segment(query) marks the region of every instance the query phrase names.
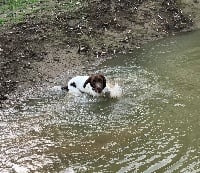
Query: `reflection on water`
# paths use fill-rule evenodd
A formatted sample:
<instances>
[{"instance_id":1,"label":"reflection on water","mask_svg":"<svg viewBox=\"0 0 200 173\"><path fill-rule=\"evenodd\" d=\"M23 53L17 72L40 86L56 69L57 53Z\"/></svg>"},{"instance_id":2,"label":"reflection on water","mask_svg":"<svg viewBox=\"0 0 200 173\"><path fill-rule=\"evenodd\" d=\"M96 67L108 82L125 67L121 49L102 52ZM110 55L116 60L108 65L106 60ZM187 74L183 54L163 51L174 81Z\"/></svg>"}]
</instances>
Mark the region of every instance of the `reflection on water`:
<instances>
[{"instance_id":1,"label":"reflection on water","mask_svg":"<svg viewBox=\"0 0 200 173\"><path fill-rule=\"evenodd\" d=\"M200 151L199 147L200 141L199 126L200 122L199 113L200 91L199 87L200 81L199 75L200 55L200 31L186 34L150 43L145 45L140 49L136 49L133 54L120 56L102 63L98 68L97 72L103 72L108 79L117 81L123 88L123 95L120 99L99 98L95 98L87 96L79 97L73 97L67 94L60 93L55 95L43 88L35 90L26 91L22 97L16 102L14 102L6 109L0 111L0 144L1 148L0 157L0 172L10 172L17 165L19 169L28 171L49 172L62 172L67 168L73 169L78 172L164 172L199 172L200 158Z\"/></svg>"}]
</instances>

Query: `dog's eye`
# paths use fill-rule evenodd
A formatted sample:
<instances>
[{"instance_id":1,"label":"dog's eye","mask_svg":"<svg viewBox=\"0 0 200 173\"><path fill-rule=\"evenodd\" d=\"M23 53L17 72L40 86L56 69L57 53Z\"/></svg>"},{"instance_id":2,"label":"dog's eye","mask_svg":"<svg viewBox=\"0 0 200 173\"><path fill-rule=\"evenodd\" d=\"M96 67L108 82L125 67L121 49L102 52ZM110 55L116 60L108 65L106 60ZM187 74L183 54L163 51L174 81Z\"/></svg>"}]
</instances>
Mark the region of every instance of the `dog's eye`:
<instances>
[{"instance_id":1,"label":"dog's eye","mask_svg":"<svg viewBox=\"0 0 200 173\"><path fill-rule=\"evenodd\" d=\"M100 79L98 79L98 82L101 83L103 81Z\"/></svg>"}]
</instances>

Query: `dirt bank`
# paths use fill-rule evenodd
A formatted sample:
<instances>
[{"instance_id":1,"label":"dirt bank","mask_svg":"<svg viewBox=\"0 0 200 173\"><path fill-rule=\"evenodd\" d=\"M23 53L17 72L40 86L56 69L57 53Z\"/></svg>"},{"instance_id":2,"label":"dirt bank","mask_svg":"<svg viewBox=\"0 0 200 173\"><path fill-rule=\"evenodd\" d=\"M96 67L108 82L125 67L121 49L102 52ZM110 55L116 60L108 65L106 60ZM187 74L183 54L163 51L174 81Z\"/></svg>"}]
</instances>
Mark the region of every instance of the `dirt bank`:
<instances>
[{"instance_id":1,"label":"dirt bank","mask_svg":"<svg viewBox=\"0 0 200 173\"><path fill-rule=\"evenodd\" d=\"M162 1L158 0L151 1L145 0L137 0L133 1L125 0L95 0L89 2L84 7L80 8L74 12L61 12L55 7L51 13L44 14L40 17L36 17L37 15L32 14L26 18L23 22L1 29L0 38L0 100L4 100L9 99L9 93L17 88L24 88L43 83L51 84L52 82L56 82L56 77L61 76L65 79L76 74L86 73L88 68L90 68L96 61L103 60L120 52L130 52L133 48L138 47L145 42L161 38L169 34L190 30L193 23L191 19L180 10L174 0L166 0ZM61 4L63 1L59 1Z\"/></svg>"},{"instance_id":2,"label":"dirt bank","mask_svg":"<svg viewBox=\"0 0 200 173\"><path fill-rule=\"evenodd\" d=\"M182 9L183 13L187 14L191 19L192 17L193 22L194 26L193 24L194 29L199 29L200 27L200 0L178 0L178 3L177 1L178 6Z\"/></svg>"}]
</instances>

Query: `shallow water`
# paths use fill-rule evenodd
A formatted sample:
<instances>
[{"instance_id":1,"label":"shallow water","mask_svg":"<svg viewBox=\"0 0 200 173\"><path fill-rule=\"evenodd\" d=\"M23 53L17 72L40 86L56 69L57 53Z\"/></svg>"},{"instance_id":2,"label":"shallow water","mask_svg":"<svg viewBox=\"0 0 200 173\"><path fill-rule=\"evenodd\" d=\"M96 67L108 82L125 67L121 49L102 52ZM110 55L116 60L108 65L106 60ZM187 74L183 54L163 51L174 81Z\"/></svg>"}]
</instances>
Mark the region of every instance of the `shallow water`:
<instances>
[{"instance_id":1,"label":"shallow water","mask_svg":"<svg viewBox=\"0 0 200 173\"><path fill-rule=\"evenodd\" d=\"M53 94L43 88L34 89L24 92L20 100L12 103L7 109L1 110L0 115L0 144L1 148L0 157L0 172L11 172L13 165L17 165L21 169L26 168L27 171L36 172L62 172L67 168L71 168L78 172L147 172L200 172L200 115L199 99L200 71L200 31L188 33L149 43L138 49L133 50L133 54L123 55L107 61L101 64L94 72L103 72L109 80L118 82L123 88L123 96L118 99L83 97L74 97L61 93Z\"/></svg>"}]
</instances>

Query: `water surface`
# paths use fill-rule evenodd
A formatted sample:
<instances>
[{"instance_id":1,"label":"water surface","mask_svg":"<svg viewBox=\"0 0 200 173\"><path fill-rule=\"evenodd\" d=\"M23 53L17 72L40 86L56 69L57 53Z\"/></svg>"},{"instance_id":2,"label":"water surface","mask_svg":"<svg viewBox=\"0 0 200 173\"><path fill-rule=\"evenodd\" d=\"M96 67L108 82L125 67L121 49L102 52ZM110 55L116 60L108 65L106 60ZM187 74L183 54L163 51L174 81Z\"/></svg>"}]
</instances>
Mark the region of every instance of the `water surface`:
<instances>
[{"instance_id":1,"label":"water surface","mask_svg":"<svg viewBox=\"0 0 200 173\"><path fill-rule=\"evenodd\" d=\"M10 172L14 164L33 172L61 172L70 167L78 172L117 172L121 173L126 172L200 172L200 115L200 109L199 105L200 101L200 80L199 76L200 72L200 31L187 33L161 40L152 42L145 45L139 49L135 49L132 54L119 56L103 63L91 72L103 72L109 80L118 82L123 88L123 95L120 99L99 98L95 98L87 96L79 97L73 97L67 94L51 94L46 89L40 88L25 92L22 97L0 112L0 144L1 148L0 157L0 172Z\"/></svg>"}]
</instances>

